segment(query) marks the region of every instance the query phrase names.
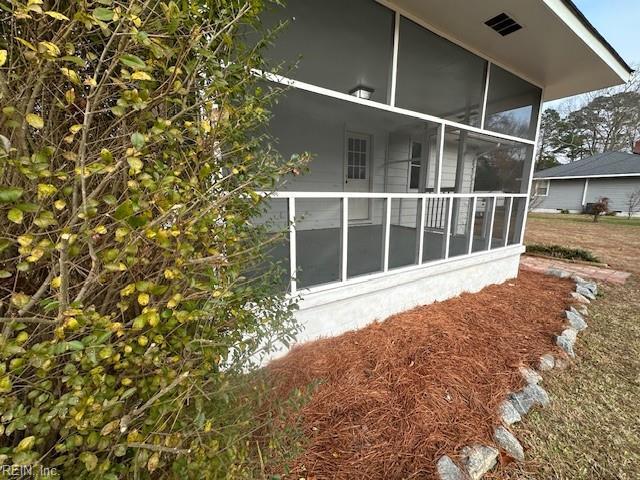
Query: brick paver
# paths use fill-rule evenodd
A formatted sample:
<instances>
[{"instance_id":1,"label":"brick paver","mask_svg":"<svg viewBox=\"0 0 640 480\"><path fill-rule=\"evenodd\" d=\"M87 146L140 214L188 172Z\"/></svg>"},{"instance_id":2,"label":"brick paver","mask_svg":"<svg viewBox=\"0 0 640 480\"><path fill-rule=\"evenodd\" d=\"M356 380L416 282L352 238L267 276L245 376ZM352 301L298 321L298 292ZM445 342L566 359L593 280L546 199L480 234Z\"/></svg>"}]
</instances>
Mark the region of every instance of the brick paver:
<instances>
[{"instance_id":1,"label":"brick paver","mask_svg":"<svg viewBox=\"0 0 640 480\"><path fill-rule=\"evenodd\" d=\"M540 273L546 273L550 270L555 269L564 270L584 278L604 282L622 285L631 275L631 273L600 267L582 264L566 262L550 259L528 256L524 255L521 259L521 268Z\"/></svg>"}]
</instances>

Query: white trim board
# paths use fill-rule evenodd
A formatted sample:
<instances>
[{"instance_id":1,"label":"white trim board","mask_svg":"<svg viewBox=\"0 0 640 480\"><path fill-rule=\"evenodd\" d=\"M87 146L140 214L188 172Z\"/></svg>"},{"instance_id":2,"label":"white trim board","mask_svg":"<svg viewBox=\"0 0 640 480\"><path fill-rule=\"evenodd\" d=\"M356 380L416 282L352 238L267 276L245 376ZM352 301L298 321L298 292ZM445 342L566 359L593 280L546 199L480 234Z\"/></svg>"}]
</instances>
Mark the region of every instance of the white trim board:
<instances>
[{"instance_id":1,"label":"white trim board","mask_svg":"<svg viewBox=\"0 0 640 480\"><path fill-rule=\"evenodd\" d=\"M570 9L562 0L543 0L547 7L559 18L595 53L618 75L623 82L627 82L630 78L631 74L624 65L621 64L609 50L583 23Z\"/></svg>"},{"instance_id":2,"label":"white trim board","mask_svg":"<svg viewBox=\"0 0 640 480\"><path fill-rule=\"evenodd\" d=\"M527 139L485 130L479 128L430 115L369 100L362 99L351 95L285 77L268 72L264 72L254 69L253 73L258 76L270 81L298 89L373 108L416 118L430 122L476 133L484 135L489 137L502 139L528 145L535 145L535 140L531 140Z\"/></svg>"},{"instance_id":3,"label":"white trim board","mask_svg":"<svg viewBox=\"0 0 640 480\"><path fill-rule=\"evenodd\" d=\"M612 178L621 178L636 177L640 177L640 171L639 173L619 174L593 175L583 175L571 176L549 177L534 177L534 180L561 180L584 179Z\"/></svg>"}]
</instances>

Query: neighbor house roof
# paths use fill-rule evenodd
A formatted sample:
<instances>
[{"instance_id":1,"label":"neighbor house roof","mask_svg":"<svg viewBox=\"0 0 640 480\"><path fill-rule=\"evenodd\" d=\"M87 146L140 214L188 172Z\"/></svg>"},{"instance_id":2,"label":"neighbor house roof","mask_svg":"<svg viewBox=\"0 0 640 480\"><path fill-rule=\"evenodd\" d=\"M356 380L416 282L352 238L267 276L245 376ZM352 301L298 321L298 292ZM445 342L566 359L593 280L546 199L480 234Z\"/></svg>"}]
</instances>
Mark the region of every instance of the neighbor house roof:
<instances>
[{"instance_id":1,"label":"neighbor house roof","mask_svg":"<svg viewBox=\"0 0 640 480\"><path fill-rule=\"evenodd\" d=\"M640 176L640 155L621 152L608 152L593 156L574 162L557 166L552 168L540 171L534 174L534 179L560 179L583 178Z\"/></svg>"}]
</instances>

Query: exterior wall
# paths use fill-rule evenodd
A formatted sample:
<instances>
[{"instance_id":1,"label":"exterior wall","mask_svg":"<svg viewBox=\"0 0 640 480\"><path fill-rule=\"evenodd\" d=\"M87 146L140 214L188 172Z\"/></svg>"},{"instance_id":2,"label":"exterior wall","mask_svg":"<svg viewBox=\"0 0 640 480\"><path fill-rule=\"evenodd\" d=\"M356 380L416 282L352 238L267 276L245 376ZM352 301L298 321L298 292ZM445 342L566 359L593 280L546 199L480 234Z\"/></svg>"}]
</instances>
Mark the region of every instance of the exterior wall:
<instances>
[{"instance_id":1,"label":"exterior wall","mask_svg":"<svg viewBox=\"0 0 640 480\"><path fill-rule=\"evenodd\" d=\"M578 180L551 180L548 196L544 197L539 197L543 199L537 206L536 210L557 210L566 209L572 211L582 211L582 201L584 190L584 180L576 179Z\"/></svg>"},{"instance_id":2,"label":"exterior wall","mask_svg":"<svg viewBox=\"0 0 640 480\"><path fill-rule=\"evenodd\" d=\"M486 252L469 257L450 260L419 269L373 279L303 296L296 317L304 329L296 339L299 344L324 337L337 335L366 326L376 321L381 321L395 314L425 305L455 297L465 292L477 292L489 285L502 283L518 276L520 256L525 250L520 245L511 248L490 252ZM284 347L273 359L286 353Z\"/></svg>"},{"instance_id":3,"label":"exterior wall","mask_svg":"<svg viewBox=\"0 0 640 480\"><path fill-rule=\"evenodd\" d=\"M625 213L628 211L628 198L630 194L640 190L640 176L638 177L615 178L603 179L590 179L587 192L586 203L592 203L597 202L599 198L604 197L609 198L609 206L610 210Z\"/></svg>"}]
</instances>

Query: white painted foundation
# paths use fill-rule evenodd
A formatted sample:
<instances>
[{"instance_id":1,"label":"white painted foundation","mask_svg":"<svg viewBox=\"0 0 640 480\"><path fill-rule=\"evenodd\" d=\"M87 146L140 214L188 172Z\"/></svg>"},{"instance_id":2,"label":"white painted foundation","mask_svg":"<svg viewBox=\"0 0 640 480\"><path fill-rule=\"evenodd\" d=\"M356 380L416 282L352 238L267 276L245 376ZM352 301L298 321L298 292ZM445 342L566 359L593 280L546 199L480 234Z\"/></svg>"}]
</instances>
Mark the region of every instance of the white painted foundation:
<instances>
[{"instance_id":1,"label":"white painted foundation","mask_svg":"<svg viewBox=\"0 0 640 480\"><path fill-rule=\"evenodd\" d=\"M298 344L324 337L336 336L348 331L362 328L374 322L419 306L449 299L466 292L478 292L488 285L499 284L517 277L520 258L525 249L521 245L510 247L458 259L452 259L446 262L410 271L368 280L364 282L308 294L299 303L300 309L295 316L304 328L297 338ZM270 357L276 358L285 354L284 350Z\"/></svg>"}]
</instances>

